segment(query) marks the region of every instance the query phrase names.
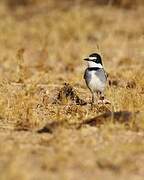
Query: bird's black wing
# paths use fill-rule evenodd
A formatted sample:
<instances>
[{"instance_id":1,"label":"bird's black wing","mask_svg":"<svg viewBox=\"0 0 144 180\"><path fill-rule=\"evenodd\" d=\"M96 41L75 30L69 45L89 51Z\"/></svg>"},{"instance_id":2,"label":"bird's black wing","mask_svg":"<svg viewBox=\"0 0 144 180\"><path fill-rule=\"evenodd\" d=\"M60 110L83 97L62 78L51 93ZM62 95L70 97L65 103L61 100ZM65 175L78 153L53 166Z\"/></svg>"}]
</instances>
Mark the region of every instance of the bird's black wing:
<instances>
[{"instance_id":1,"label":"bird's black wing","mask_svg":"<svg viewBox=\"0 0 144 180\"><path fill-rule=\"evenodd\" d=\"M86 69L84 73L83 79L84 77L85 81L87 78L88 70Z\"/></svg>"},{"instance_id":2,"label":"bird's black wing","mask_svg":"<svg viewBox=\"0 0 144 180\"><path fill-rule=\"evenodd\" d=\"M84 76L85 81L87 85L88 85L88 84L91 79L91 74L88 69L88 67L85 71Z\"/></svg>"}]
</instances>

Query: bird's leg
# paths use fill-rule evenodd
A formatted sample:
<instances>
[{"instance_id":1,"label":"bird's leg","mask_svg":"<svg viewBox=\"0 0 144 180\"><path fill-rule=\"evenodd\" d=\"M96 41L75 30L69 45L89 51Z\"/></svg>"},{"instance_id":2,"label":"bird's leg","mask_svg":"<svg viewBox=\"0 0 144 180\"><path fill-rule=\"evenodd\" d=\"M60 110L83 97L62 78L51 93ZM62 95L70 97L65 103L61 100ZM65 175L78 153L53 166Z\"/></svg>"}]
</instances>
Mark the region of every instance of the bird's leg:
<instances>
[{"instance_id":1,"label":"bird's leg","mask_svg":"<svg viewBox=\"0 0 144 180\"><path fill-rule=\"evenodd\" d=\"M98 103L109 104L110 104L112 103L108 100L104 98L104 94L101 92L99 92L99 99Z\"/></svg>"},{"instance_id":2,"label":"bird's leg","mask_svg":"<svg viewBox=\"0 0 144 180\"><path fill-rule=\"evenodd\" d=\"M94 92L92 92L92 104L94 104L95 100Z\"/></svg>"},{"instance_id":3,"label":"bird's leg","mask_svg":"<svg viewBox=\"0 0 144 180\"><path fill-rule=\"evenodd\" d=\"M104 95L101 91L100 94L100 100L104 101Z\"/></svg>"},{"instance_id":4,"label":"bird's leg","mask_svg":"<svg viewBox=\"0 0 144 180\"><path fill-rule=\"evenodd\" d=\"M98 104L99 103L104 103L104 94L102 92L98 91L97 94L99 98Z\"/></svg>"},{"instance_id":5,"label":"bird's leg","mask_svg":"<svg viewBox=\"0 0 144 180\"><path fill-rule=\"evenodd\" d=\"M93 91L91 91L92 95L91 107L92 109L95 102L95 95Z\"/></svg>"}]
</instances>

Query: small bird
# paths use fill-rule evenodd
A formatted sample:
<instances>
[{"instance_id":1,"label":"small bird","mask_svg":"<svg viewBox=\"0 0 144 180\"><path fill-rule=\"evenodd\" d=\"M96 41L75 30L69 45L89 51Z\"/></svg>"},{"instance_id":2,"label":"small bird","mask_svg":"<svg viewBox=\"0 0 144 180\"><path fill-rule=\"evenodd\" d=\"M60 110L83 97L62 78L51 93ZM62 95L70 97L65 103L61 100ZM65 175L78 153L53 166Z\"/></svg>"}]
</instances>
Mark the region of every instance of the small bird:
<instances>
[{"instance_id":1,"label":"small bird","mask_svg":"<svg viewBox=\"0 0 144 180\"><path fill-rule=\"evenodd\" d=\"M92 94L92 105L96 102L96 96L100 99L98 100L97 98L97 103L104 102L104 91L106 86L107 76L107 75L103 67L103 65L102 60L100 55L96 53L93 53L88 56L90 57L83 59L86 60L88 62L88 66L85 71L84 76L85 81L87 86L90 90Z\"/></svg>"}]
</instances>

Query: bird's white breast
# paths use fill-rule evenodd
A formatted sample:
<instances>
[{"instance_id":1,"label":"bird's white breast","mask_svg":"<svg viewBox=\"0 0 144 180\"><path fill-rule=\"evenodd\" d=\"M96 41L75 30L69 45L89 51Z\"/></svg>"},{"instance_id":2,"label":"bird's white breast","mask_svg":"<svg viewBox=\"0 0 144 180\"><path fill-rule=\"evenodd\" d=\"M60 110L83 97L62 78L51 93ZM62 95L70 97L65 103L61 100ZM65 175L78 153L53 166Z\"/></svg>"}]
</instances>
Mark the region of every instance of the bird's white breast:
<instances>
[{"instance_id":1,"label":"bird's white breast","mask_svg":"<svg viewBox=\"0 0 144 180\"><path fill-rule=\"evenodd\" d=\"M101 81L99 77L95 74L95 71L91 71L90 74L91 72L91 79L88 84L89 88L94 92L99 91L103 92L105 87L105 83Z\"/></svg>"}]
</instances>

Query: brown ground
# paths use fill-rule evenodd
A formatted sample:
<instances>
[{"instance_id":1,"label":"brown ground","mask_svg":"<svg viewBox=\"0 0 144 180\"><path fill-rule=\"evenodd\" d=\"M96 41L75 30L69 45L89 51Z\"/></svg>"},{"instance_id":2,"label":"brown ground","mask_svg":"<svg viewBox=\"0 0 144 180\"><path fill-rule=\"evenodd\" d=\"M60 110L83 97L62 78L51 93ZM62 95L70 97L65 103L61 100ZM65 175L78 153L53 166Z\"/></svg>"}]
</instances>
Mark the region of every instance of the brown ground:
<instances>
[{"instance_id":1,"label":"brown ground","mask_svg":"<svg viewBox=\"0 0 144 180\"><path fill-rule=\"evenodd\" d=\"M48 2L27 4L7 6L3 0L0 4L0 64L0 156L0 180L7 180L11 179L34 180L44 179L55 180L67 180L92 179L124 180L129 178L131 180L143 180L144 174L144 119L143 115L144 105L144 9L143 5L131 5L117 4L112 7L111 3L99 6L95 4L83 2L76 3L55 3L50 0ZM54 103L64 83L69 83L80 98L89 103L91 97L83 79L83 74L85 67L85 63L82 59L92 52L98 52L102 55L105 67L109 75L109 82L105 94L112 104L104 106L99 105L91 109L90 104L84 105L78 105L70 98L66 99L63 95L60 102ZM85 120L101 114L108 111L128 111L132 113L139 111L140 115L132 117L128 125L116 122L111 118L100 126L91 126L87 124L77 128ZM52 131L45 133L38 133L37 131L44 127L46 123L50 124L55 122L60 125L52 127Z\"/></svg>"}]
</instances>

